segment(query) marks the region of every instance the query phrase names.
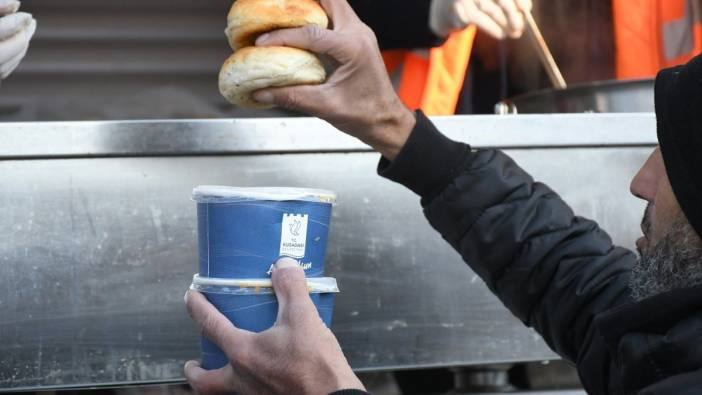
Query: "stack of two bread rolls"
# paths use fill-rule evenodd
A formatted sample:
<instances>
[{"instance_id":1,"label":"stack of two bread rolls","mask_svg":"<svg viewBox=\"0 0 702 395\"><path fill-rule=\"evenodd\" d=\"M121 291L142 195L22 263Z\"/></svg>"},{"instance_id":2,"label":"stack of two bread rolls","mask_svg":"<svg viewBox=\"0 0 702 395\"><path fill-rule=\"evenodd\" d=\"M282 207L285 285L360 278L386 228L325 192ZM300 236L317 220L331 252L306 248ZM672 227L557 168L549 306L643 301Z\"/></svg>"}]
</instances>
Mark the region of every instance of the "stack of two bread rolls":
<instances>
[{"instance_id":1,"label":"stack of two bread rolls","mask_svg":"<svg viewBox=\"0 0 702 395\"><path fill-rule=\"evenodd\" d=\"M326 29L329 23L328 17L317 0L237 0L232 7L228 17L227 35L234 54L226 60L220 72L219 81L220 93L232 103L246 108L261 109L271 108L272 106L257 103L252 97L253 92L266 88L323 83L326 78L326 72L320 60L313 54L307 51L288 47L255 47L255 40L263 34L274 30L316 25Z\"/></svg>"}]
</instances>

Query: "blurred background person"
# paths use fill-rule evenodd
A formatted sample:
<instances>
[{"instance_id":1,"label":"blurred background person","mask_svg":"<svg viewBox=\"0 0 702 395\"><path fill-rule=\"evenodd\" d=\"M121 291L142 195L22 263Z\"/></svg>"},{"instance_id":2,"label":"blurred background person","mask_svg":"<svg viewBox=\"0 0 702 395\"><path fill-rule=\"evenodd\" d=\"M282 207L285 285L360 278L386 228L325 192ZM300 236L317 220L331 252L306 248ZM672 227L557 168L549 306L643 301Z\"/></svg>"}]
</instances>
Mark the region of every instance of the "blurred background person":
<instances>
[{"instance_id":1,"label":"blurred background person","mask_svg":"<svg viewBox=\"0 0 702 395\"><path fill-rule=\"evenodd\" d=\"M653 77L661 69L686 63L702 51L702 3L694 0L646 0L642 1L620 0L611 0L614 25L614 32L616 48L616 76L621 79Z\"/></svg>"},{"instance_id":2,"label":"blurred background person","mask_svg":"<svg viewBox=\"0 0 702 395\"><path fill-rule=\"evenodd\" d=\"M524 12L531 12L532 5L531 0L421 0L407 1L389 0L383 1L361 0L350 0L351 4L362 20L374 30L381 46L385 62L397 92L405 104L412 109L421 109L429 115L449 115L475 112L470 96L470 82L466 85L466 76L470 74L470 64L477 41L521 38L525 28ZM403 10L402 15L396 15L399 8ZM476 56L486 55L486 50Z\"/></svg>"},{"instance_id":3,"label":"blurred background person","mask_svg":"<svg viewBox=\"0 0 702 395\"><path fill-rule=\"evenodd\" d=\"M702 51L702 15L700 2L690 0L564 0L559 2L504 0L383 0L350 0L352 5L362 19L377 33L387 66L399 95L410 108L420 108L430 115L493 113L494 104L503 99L550 86L532 46L525 40L520 40L526 28L523 13L532 11L567 81L572 84L616 79L620 80L653 78L658 70L687 62ZM396 12L401 6L403 13Z\"/></svg>"}]
</instances>

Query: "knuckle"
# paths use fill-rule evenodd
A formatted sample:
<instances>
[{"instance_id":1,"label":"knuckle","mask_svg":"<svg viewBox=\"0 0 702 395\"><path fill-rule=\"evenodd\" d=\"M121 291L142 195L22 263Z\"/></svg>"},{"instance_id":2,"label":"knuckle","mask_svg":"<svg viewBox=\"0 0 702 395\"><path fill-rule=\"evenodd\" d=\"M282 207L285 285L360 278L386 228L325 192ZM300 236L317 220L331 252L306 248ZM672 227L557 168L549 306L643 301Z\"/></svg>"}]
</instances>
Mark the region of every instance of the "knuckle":
<instances>
[{"instance_id":1,"label":"knuckle","mask_svg":"<svg viewBox=\"0 0 702 395\"><path fill-rule=\"evenodd\" d=\"M353 58L356 59L363 56L365 51L366 51L368 46L367 39L363 38L361 39L357 39L349 44L349 51Z\"/></svg>"},{"instance_id":2,"label":"knuckle","mask_svg":"<svg viewBox=\"0 0 702 395\"><path fill-rule=\"evenodd\" d=\"M223 331L217 319L212 314L208 314L203 321L202 328L203 332L213 340L218 339L223 335Z\"/></svg>"},{"instance_id":3,"label":"knuckle","mask_svg":"<svg viewBox=\"0 0 702 395\"><path fill-rule=\"evenodd\" d=\"M350 107L348 100L344 97L337 97L331 96L327 101L329 119L333 120L336 122L346 122L355 118L349 116L348 112L348 108Z\"/></svg>"},{"instance_id":4,"label":"knuckle","mask_svg":"<svg viewBox=\"0 0 702 395\"><path fill-rule=\"evenodd\" d=\"M316 43L323 40L325 33L325 29L319 26L315 25L306 25L303 29L303 31L307 37L310 43Z\"/></svg>"},{"instance_id":5,"label":"knuckle","mask_svg":"<svg viewBox=\"0 0 702 395\"><path fill-rule=\"evenodd\" d=\"M290 287L294 285L299 281L300 277L300 270L297 268L286 268L288 269L281 270L278 276L278 281L279 285L286 287Z\"/></svg>"},{"instance_id":6,"label":"knuckle","mask_svg":"<svg viewBox=\"0 0 702 395\"><path fill-rule=\"evenodd\" d=\"M369 41L374 43L377 42L377 37L375 33L368 25L362 24L361 31L364 38Z\"/></svg>"},{"instance_id":7,"label":"knuckle","mask_svg":"<svg viewBox=\"0 0 702 395\"><path fill-rule=\"evenodd\" d=\"M343 92L340 92L341 88L338 81L330 81L318 90L318 95L320 102L319 112L323 114L329 120L335 119L340 105L343 105L347 100Z\"/></svg>"},{"instance_id":8,"label":"knuckle","mask_svg":"<svg viewBox=\"0 0 702 395\"><path fill-rule=\"evenodd\" d=\"M228 355L232 362L237 366L249 368L253 365L255 361L252 353L249 348L242 345L235 348L230 351Z\"/></svg>"},{"instance_id":9,"label":"knuckle","mask_svg":"<svg viewBox=\"0 0 702 395\"><path fill-rule=\"evenodd\" d=\"M347 106L344 99L338 95L327 95L326 101L327 105L330 110L328 113L330 118L337 119L339 118L339 110L343 109Z\"/></svg>"},{"instance_id":10,"label":"knuckle","mask_svg":"<svg viewBox=\"0 0 702 395\"><path fill-rule=\"evenodd\" d=\"M224 327L217 325L213 330L212 335L214 339L218 344L219 342L222 347L223 348L229 348L227 343L226 340L228 337L228 333Z\"/></svg>"},{"instance_id":11,"label":"knuckle","mask_svg":"<svg viewBox=\"0 0 702 395\"><path fill-rule=\"evenodd\" d=\"M298 93L293 89L289 89L285 94L281 95L280 104L281 107L290 109L294 109L298 107L300 102L300 98Z\"/></svg>"},{"instance_id":12,"label":"knuckle","mask_svg":"<svg viewBox=\"0 0 702 395\"><path fill-rule=\"evenodd\" d=\"M288 304L283 314L285 324L291 328L308 327L316 322L319 318L318 312L307 295L307 299L301 299ZM293 330L293 332L289 335L293 337L298 336L306 336L304 333Z\"/></svg>"}]
</instances>

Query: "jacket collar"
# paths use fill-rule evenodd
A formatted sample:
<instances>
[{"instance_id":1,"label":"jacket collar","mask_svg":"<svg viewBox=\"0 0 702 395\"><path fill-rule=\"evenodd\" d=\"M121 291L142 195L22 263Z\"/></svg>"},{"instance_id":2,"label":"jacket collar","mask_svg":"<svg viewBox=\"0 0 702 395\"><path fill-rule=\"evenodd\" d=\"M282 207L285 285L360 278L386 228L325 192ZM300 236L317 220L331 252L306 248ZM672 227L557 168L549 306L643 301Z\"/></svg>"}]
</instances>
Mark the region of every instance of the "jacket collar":
<instances>
[{"instance_id":1,"label":"jacket collar","mask_svg":"<svg viewBox=\"0 0 702 395\"><path fill-rule=\"evenodd\" d=\"M615 362L615 373L619 376L617 381L626 393L640 389L674 376L702 368L702 285L694 287L676 290L638 302L627 304L601 314L595 318L594 324L605 342L609 351Z\"/></svg>"},{"instance_id":2,"label":"jacket collar","mask_svg":"<svg viewBox=\"0 0 702 395\"><path fill-rule=\"evenodd\" d=\"M595 320L595 324L603 335L608 345L617 345L622 336L628 333L641 331L655 333L665 333L681 320L702 309L702 284L694 287L676 290L655 296L642 301L629 303L601 314Z\"/></svg>"}]
</instances>

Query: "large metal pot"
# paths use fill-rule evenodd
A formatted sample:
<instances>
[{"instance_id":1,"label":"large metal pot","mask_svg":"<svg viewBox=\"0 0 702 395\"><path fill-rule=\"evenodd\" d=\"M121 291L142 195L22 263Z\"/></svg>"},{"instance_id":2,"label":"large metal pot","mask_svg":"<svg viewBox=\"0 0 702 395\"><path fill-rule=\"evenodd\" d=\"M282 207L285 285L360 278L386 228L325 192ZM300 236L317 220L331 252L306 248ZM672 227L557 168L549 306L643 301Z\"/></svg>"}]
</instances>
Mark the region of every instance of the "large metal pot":
<instances>
[{"instance_id":1,"label":"large metal pot","mask_svg":"<svg viewBox=\"0 0 702 395\"><path fill-rule=\"evenodd\" d=\"M563 90L544 90L521 95L499 103L496 108L496 113L519 113L523 114L534 113L579 113L586 112L603 113L654 112L654 80L649 78L644 80L616 81L605 81L579 85L575 85Z\"/></svg>"}]
</instances>

